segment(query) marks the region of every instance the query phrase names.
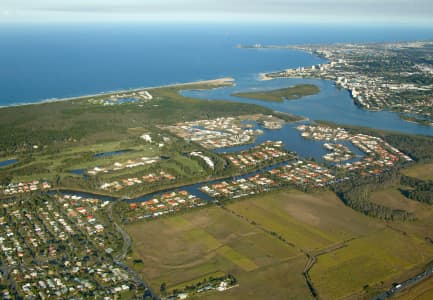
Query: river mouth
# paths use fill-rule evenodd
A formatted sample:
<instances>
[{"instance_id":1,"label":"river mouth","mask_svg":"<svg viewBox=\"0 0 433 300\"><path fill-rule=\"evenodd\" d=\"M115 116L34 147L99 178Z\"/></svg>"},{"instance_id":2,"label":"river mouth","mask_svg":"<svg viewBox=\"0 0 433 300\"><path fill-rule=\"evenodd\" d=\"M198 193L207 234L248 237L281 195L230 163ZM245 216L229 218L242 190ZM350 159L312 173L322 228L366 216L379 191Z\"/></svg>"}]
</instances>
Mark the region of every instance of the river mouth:
<instances>
[{"instance_id":1,"label":"river mouth","mask_svg":"<svg viewBox=\"0 0 433 300\"><path fill-rule=\"evenodd\" d=\"M411 134L418 134L432 136L433 130L429 127L407 122L399 118L398 114L391 112L374 112L362 110L354 104L347 90L338 89L332 82L318 79L277 79L269 81L262 81L256 76L249 75L236 80L236 86L232 86L209 90L187 90L180 92L183 96L206 100L225 100L260 105L279 112L288 113L307 117L311 120L321 120L330 121L347 125L355 125L380 129L398 131ZM250 122L252 127L263 130L263 134L258 136L254 142L246 145L212 150L216 153L232 153L247 150L266 141L283 141L286 150L295 151L301 159L311 159L329 165L336 165L323 160L323 155L327 153L324 147L325 141L316 141L303 138L296 127L301 124L307 124L312 121L300 121L292 123L287 123L280 129L266 129L256 122ZM284 88L298 84L314 84L320 87L320 93L312 96L307 96L297 100L286 100L282 102L272 102L248 99L231 96L234 92ZM184 190L205 200L211 202L216 200L199 190L204 185L240 178L248 178L281 166L285 162L235 177L210 180L198 183L151 193L131 199L127 199L128 202L145 202L166 192ZM361 160L366 155L348 141L337 141L350 149L356 156L347 162L355 162ZM103 197L90 193L79 193L83 197L104 199L110 201L120 199L120 197ZM118 155L128 151L128 149L110 152L98 153L96 157ZM74 191L61 191L60 193L74 194Z\"/></svg>"},{"instance_id":2,"label":"river mouth","mask_svg":"<svg viewBox=\"0 0 433 300\"><path fill-rule=\"evenodd\" d=\"M278 112L287 113L308 118L311 121L303 121L285 124L281 129L267 129L256 123L250 124L255 128L263 130L263 134L258 136L252 144L213 150L214 153L231 153L247 150L265 141L283 141L286 150L295 151L302 158L313 159L324 164L323 155L327 153L323 146L326 141L316 141L303 138L295 128L300 124L306 124L316 120L328 121L340 124L360 126L420 135L433 136L433 131L431 127L413 123L402 120L397 113L385 111L366 111L355 105L348 90L337 88L333 82L320 79L284 78L263 81L258 74L248 74L235 77L236 85L207 90L187 90L181 91L181 95L198 99L217 101L231 101L259 105ZM272 102L249 99L232 96L233 93L279 89L301 84L312 84L321 88L318 94L294 100L286 100L282 102ZM172 188L127 200L129 202L145 202L165 192L180 190L184 190L205 200L211 202L216 200L199 190L204 185L239 178L246 178L263 173L287 163L283 162L278 164L239 176L222 179L215 179L176 188ZM349 148L356 156L347 162L355 162L360 160L364 157L364 153L347 141L338 141ZM105 197L90 193L78 193L82 196L90 198L97 198L109 201L121 199L120 197ZM98 158L123 154L131 150L125 149L116 151L94 154ZM61 191L60 193L74 194L74 191ZM329 165L333 163L325 162Z\"/></svg>"},{"instance_id":3,"label":"river mouth","mask_svg":"<svg viewBox=\"0 0 433 300\"><path fill-rule=\"evenodd\" d=\"M241 76L236 78L236 85L212 90L187 90L180 92L183 96L206 100L212 100L216 101L221 100L253 104L265 107L279 112L288 113L305 117L311 120L319 120L333 122L339 124L361 126L384 130L395 131L408 134L413 134L433 136L433 128L430 126L422 125L406 121L400 118L399 114L387 111L369 111L362 109L355 105L348 91L344 89L337 88L333 82L327 80L317 79L289 78L282 78L262 81L256 73L251 75ZM318 94L294 100L286 100L282 102L273 102L249 99L232 96L235 93L278 89L292 86L300 84L312 84L317 86L321 89Z\"/></svg>"}]
</instances>

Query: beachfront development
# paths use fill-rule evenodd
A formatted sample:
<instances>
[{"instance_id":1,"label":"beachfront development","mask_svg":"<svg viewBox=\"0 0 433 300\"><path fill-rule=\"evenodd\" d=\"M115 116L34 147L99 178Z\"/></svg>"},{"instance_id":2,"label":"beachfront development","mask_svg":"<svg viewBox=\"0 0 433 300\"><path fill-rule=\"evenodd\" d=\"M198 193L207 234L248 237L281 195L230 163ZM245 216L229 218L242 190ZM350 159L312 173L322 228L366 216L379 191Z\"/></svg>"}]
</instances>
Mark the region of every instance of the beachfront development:
<instances>
[{"instance_id":1,"label":"beachfront development","mask_svg":"<svg viewBox=\"0 0 433 300\"><path fill-rule=\"evenodd\" d=\"M324 58L329 62L309 67L300 67L283 71L266 74L263 78L268 79L283 77L320 78L334 81L338 86L349 90L355 103L366 110L388 110L399 112L403 119L427 125L433 125L433 113L432 109L433 101L431 95L433 88L432 70L431 63L431 48L433 44L430 40L421 42L380 43L368 44L340 44L330 45L292 46L286 47L313 53Z\"/></svg>"},{"instance_id":2,"label":"beachfront development","mask_svg":"<svg viewBox=\"0 0 433 300\"><path fill-rule=\"evenodd\" d=\"M92 98L87 101L91 104L102 105L107 106L120 104L127 103L132 103L147 102L152 100L153 96L146 90L142 90L142 91L133 92L129 93L123 93L113 94L109 96L101 98L95 98L97 99Z\"/></svg>"}]
</instances>

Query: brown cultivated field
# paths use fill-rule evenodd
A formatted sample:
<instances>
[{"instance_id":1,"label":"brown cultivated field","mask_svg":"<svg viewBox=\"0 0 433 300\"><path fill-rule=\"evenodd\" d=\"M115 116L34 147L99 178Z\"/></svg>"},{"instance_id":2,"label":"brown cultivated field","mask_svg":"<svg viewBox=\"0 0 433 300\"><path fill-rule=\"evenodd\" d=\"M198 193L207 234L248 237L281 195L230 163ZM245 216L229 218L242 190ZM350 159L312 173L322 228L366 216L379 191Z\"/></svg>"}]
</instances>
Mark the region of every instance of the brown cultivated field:
<instances>
[{"instance_id":1,"label":"brown cultivated field","mask_svg":"<svg viewBox=\"0 0 433 300\"><path fill-rule=\"evenodd\" d=\"M142 273L145 280L157 291L161 283L166 282L169 289L207 276L216 272L233 273L241 283L239 287L225 292L234 299L243 299L247 294L264 300L268 294L273 295L273 299L309 299L309 293L301 275L306 259L300 252L243 220L218 207L211 207L183 215L140 224L130 225L127 229L135 242L133 246L135 254L143 260L143 268ZM221 296L218 292L215 299Z\"/></svg>"},{"instance_id":2,"label":"brown cultivated field","mask_svg":"<svg viewBox=\"0 0 433 300\"><path fill-rule=\"evenodd\" d=\"M314 194L307 194L295 191L273 193L245 201L236 202L228 206L229 209L246 217L248 220L253 221L270 231L276 232L298 247L307 251L320 249L345 240L371 233L384 226L374 220L366 217L355 212L343 205L339 199L333 193L329 192Z\"/></svg>"},{"instance_id":3,"label":"brown cultivated field","mask_svg":"<svg viewBox=\"0 0 433 300\"><path fill-rule=\"evenodd\" d=\"M239 201L228 203L223 207L209 207L180 215L128 226L127 229L134 241L133 254L143 260L141 271L145 280L157 292L161 283L166 282L169 288L199 279L218 272L235 274L240 286L222 293L215 292L201 297L211 299L310 299L311 295L302 274L307 264L307 253L313 256L317 255L317 262L313 263L309 273L314 286L321 299L340 299L351 297L373 296L381 290L389 288L393 281L400 281L420 271L433 257L433 245L422 237L427 232L419 230L432 222L433 212L411 203L414 212L423 212L422 218L412 223L386 223L360 214L347 207L331 192L307 194L291 190L271 193ZM387 204L398 205L407 199L394 199L398 196L391 190L372 196Z\"/></svg>"}]
</instances>

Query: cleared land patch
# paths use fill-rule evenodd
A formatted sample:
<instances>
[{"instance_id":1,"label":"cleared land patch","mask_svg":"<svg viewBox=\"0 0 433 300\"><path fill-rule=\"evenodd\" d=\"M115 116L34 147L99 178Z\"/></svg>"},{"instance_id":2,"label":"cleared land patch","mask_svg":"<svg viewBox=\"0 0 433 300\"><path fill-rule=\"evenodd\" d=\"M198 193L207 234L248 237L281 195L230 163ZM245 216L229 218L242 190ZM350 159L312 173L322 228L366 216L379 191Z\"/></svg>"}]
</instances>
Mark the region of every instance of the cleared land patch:
<instances>
[{"instance_id":1,"label":"cleared land patch","mask_svg":"<svg viewBox=\"0 0 433 300\"><path fill-rule=\"evenodd\" d=\"M400 191L397 190L397 188L390 188L388 189L372 193L370 199L372 202L396 209L406 210L410 212L415 213L417 217L422 217L426 212L426 208L428 212L429 205L418 202L407 198L402 195Z\"/></svg>"},{"instance_id":2,"label":"cleared land patch","mask_svg":"<svg viewBox=\"0 0 433 300\"><path fill-rule=\"evenodd\" d=\"M347 247L339 249L331 253L319 256L317 262L312 269L310 273L312 280L322 299L336 299L345 297L362 291L363 286L375 286L380 285L381 281L386 282L385 286L390 285L394 279L418 266L423 267L433 256L433 247L422 240L416 237L409 235L405 235L390 229L385 229L368 236L354 240L348 243Z\"/></svg>"},{"instance_id":3,"label":"cleared land patch","mask_svg":"<svg viewBox=\"0 0 433 300\"><path fill-rule=\"evenodd\" d=\"M285 191L283 192L273 193L253 198L246 201L241 201L228 205L228 209L232 210L269 231L274 232L281 236L286 240L300 248L308 251L315 250L329 246L338 242L371 232L381 226L370 219L359 214L344 206L333 193L323 193L310 195L295 191Z\"/></svg>"},{"instance_id":4,"label":"cleared land patch","mask_svg":"<svg viewBox=\"0 0 433 300\"><path fill-rule=\"evenodd\" d=\"M406 175L407 176L414 177L425 180L430 179L428 180L433 180L433 163L429 163L427 164L417 164L409 168L402 170L402 173Z\"/></svg>"},{"instance_id":5,"label":"cleared land patch","mask_svg":"<svg viewBox=\"0 0 433 300\"><path fill-rule=\"evenodd\" d=\"M403 222L395 223L397 222L390 223L387 225L399 231L413 234L421 239L423 239L431 242L433 247L433 231L430 229L433 228L433 206L406 198L400 192L397 187L393 187L381 191L373 192L370 197L370 201L396 209L404 209L415 214L417 220L413 222Z\"/></svg>"},{"instance_id":6,"label":"cleared land patch","mask_svg":"<svg viewBox=\"0 0 433 300\"><path fill-rule=\"evenodd\" d=\"M238 252L234 250L231 247L227 246L223 246L217 250L217 253L228 259L246 271L250 271L256 269L257 265L249 259Z\"/></svg>"},{"instance_id":7,"label":"cleared land patch","mask_svg":"<svg viewBox=\"0 0 433 300\"><path fill-rule=\"evenodd\" d=\"M158 291L161 283L166 282L168 288L179 287L185 282L195 282L211 274L232 273L238 280L240 286L221 293L204 294L201 299L220 299L224 297L232 299L310 299L311 295L302 274L307 264L306 251L312 255L321 253L309 272L314 287L321 299L335 299L365 294L363 287L368 285L368 295L374 296L376 292L389 288L394 281L400 282L418 273L433 257L433 244L424 238L425 231L419 231L419 228L431 228L431 211L421 219L414 222L398 222L386 223L360 214L347 207L331 192L307 194L293 190L284 190L229 203L222 207L208 207L173 217L164 218L145 223L130 225L126 228L134 240L133 251L143 260L142 275L154 290ZM325 249L332 249L326 254Z\"/></svg>"},{"instance_id":8,"label":"cleared land patch","mask_svg":"<svg viewBox=\"0 0 433 300\"><path fill-rule=\"evenodd\" d=\"M143 261L142 275L154 290L158 291L161 284L165 282L169 289L180 287L183 283L194 282L207 278L210 274L233 273L241 284L230 293L244 293L248 290L253 289L260 293L269 286L286 290L289 286L308 299L308 288L302 284L301 268L305 263L305 259L298 251L236 216L218 207L211 207L194 211L188 214L155 220L151 222L129 225L127 229L133 240L133 253ZM284 286L276 287L273 281L282 274L286 278ZM276 299L286 299L284 293L280 290ZM292 274L292 264L296 265L299 270ZM297 288L292 284L296 280L301 284ZM264 278L265 282L259 283L257 278ZM275 273L281 274L276 277Z\"/></svg>"}]
</instances>

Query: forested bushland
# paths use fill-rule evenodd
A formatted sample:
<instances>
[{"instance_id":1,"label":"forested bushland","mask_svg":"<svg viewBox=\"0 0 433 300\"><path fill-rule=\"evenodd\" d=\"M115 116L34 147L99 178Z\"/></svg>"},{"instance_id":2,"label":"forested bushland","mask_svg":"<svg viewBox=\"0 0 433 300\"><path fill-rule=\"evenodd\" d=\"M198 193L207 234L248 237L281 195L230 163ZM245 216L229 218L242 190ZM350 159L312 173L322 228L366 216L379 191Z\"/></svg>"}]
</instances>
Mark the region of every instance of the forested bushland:
<instances>
[{"instance_id":1,"label":"forested bushland","mask_svg":"<svg viewBox=\"0 0 433 300\"><path fill-rule=\"evenodd\" d=\"M403 152L410 156L415 160L419 162L428 162L433 160L433 137L413 135L393 134L385 134L382 138L390 144L397 148Z\"/></svg>"},{"instance_id":2,"label":"forested bushland","mask_svg":"<svg viewBox=\"0 0 433 300\"><path fill-rule=\"evenodd\" d=\"M333 188L337 195L343 202L346 205L359 212L369 216L385 220L392 220L411 221L415 219L415 215L409 212L403 210L399 210L384 206L370 201L370 196L372 192L379 190L400 182L400 175L397 169L393 169L391 170L376 176L368 176L364 177L360 181L358 177L347 180L337 185Z\"/></svg>"},{"instance_id":3,"label":"forested bushland","mask_svg":"<svg viewBox=\"0 0 433 300\"><path fill-rule=\"evenodd\" d=\"M110 106L106 106L90 104L85 97L81 99L21 106L0 108L0 156L5 156L11 154L47 151L55 145L67 147L70 142L79 143L84 141L88 144L94 143L103 138L110 140L120 140L124 138L129 128L143 127L147 128L157 125L170 125L180 122L201 119L210 119L221 117L261 113L266 115L273 114L272 110L256 105L223 101L209 101L184 97L178 93L188 87L172 87L151 90L154 100L147 103L132 103ZM285 118L295 120L300 119L293 116L285 115ZM204 85L200 86L190 86L198 88L211 88ZM37 149L32 147L38 145Z\"/></svg>"},{"instance_id":4,"label":"forested bushland","mask_svg":"<svg viewBox=\"0 0 433 300\"><path fill-rule=\"evenodd\" d=\"M429 180L423 180L412 177L406 176L401 176L401 182L400 180L401 185L410 188L404 188L400 189L400 190L404 196L410 199L421 202L429 204L433 204L433 181Z\"/></svg>"}]
</instances>

